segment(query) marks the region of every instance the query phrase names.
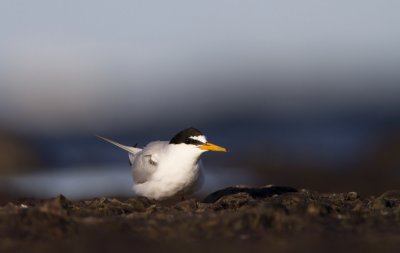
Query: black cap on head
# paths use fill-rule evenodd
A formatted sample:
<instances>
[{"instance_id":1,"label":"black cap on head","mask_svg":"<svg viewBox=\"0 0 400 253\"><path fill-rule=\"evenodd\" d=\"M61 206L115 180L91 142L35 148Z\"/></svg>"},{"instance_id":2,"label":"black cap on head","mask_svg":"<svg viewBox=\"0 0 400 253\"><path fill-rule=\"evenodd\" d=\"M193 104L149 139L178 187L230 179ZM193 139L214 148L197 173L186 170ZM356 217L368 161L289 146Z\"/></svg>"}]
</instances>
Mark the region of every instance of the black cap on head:
<instances>
[{"instance_id":1,"label":"black cap on head","mask_svg":"<svg viewBox=\"0 0 400 253\"><path fill-rule=\"evenodd\" d=\"M198 145L205 144L200 141L189 138L190 137L203 135L198 129L191 127L181 131L173 137L169 143L172 144L178 144L182 143L189 144Z\"/></svg>"}]
</instances>

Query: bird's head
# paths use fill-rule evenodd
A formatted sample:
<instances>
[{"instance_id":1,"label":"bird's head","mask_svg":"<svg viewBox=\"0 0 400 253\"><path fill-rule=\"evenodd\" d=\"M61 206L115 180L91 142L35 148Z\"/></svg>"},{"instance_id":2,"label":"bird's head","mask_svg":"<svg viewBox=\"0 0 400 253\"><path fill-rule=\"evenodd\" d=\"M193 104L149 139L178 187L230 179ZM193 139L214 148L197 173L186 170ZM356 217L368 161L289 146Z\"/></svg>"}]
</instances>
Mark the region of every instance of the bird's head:
<instances>
[{"instance_id":1,"label":"bird's head","mask_svg":"<svg viewBox=\"0 0 400 253\"><path fill-rule=\"evenodd\" d=\"M191 127L181 131L177 134L171 139L170 144L184 144L191 145L197 148L202 152L210 151L223 152L227 152L227 149L211 143L207 141L206 137L197 129L192 127Z\"/></svg>"}]
</instances>

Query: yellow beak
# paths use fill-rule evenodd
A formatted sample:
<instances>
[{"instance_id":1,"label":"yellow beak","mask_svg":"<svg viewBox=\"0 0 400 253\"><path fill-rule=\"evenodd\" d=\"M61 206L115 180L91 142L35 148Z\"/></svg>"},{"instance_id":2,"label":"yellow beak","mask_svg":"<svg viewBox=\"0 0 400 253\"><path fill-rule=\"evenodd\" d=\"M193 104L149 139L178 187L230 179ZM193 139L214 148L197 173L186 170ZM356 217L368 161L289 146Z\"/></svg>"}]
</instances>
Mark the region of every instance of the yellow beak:
<instances>
[{"instance_id":1,"label":"yellow beak","mask_svg":"<svg viewBox=\"0 0 400 253\"><path fill-rule=\"evenodd\" d=\"M210 151L223 152L227 152L227 149L211 143L207 143L198 147L201 148L199 149Z\"/></svg>"}]
</instances>

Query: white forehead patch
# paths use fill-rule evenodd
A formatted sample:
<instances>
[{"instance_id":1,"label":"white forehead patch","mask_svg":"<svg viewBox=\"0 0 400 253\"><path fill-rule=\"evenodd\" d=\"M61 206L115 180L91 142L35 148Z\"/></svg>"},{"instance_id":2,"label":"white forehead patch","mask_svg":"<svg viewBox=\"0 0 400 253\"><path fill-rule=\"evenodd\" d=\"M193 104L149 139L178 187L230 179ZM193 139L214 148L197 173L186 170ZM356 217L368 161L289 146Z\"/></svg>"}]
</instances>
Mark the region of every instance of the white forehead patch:
<instances>
[{"instance_id":1,"label":"white forehead patch","mask_svg":"<svg viewBox=\"0 0 400 253\"><path fill-rule=\"evenodd\" d=\"M188 137L194 140L201 141L199 142L205 143L207 142L206 137L204 135L200 135L198 136L194 136Z\"/></svg>"}]
</instances>

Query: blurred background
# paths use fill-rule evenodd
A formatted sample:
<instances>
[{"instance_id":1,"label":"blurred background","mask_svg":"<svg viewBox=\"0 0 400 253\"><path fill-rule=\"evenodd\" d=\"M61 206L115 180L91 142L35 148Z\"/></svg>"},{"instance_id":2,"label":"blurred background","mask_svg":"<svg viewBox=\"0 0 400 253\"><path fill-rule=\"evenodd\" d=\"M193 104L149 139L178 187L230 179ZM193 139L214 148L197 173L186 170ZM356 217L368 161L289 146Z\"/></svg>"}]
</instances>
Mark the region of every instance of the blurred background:
<instances>
[{"instance_id":1,"label":"blurred background","mask_svg":"<svg viewBox=\"0 0 400 253\"><path fill-rule=\"evenodd\" d=\"M143 145L153 140L168 140L183 128L193 126L203 131L210 141L230 149L230 154L206 153L203 160L206 167L206 184L200 196L222 187L239 184L258 185L276 184L325 191L356 191L362 194L376 194L399 187L400 177L400 1L353 0L323 1L314 0L296 1L138 1L77 1L38 0L34 1L1 1L0 6L0 196L5 197L50 197L60 193L74 199L102 196L131 196L131 174L126 153L94 137L99 134L128 145Z\"/></svg>"}]
</instances>

